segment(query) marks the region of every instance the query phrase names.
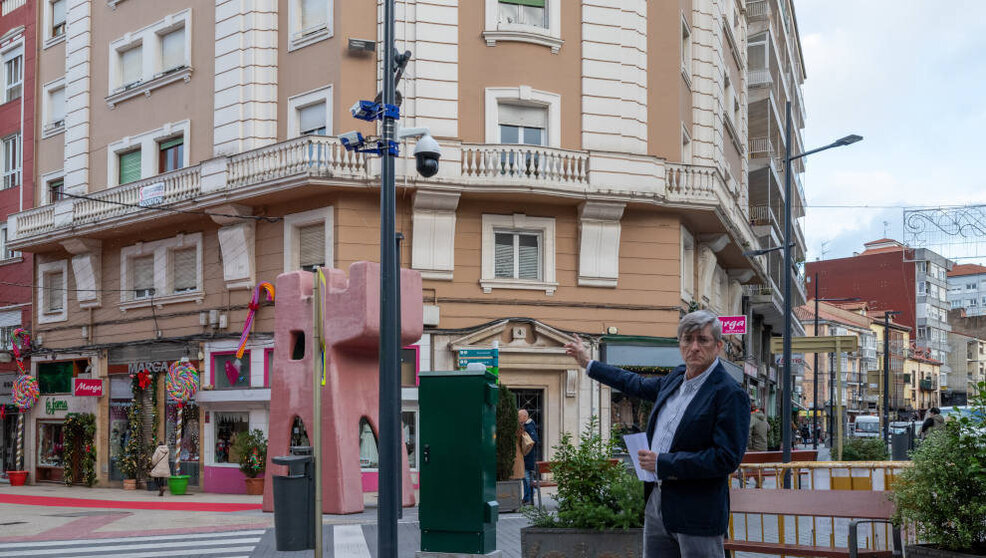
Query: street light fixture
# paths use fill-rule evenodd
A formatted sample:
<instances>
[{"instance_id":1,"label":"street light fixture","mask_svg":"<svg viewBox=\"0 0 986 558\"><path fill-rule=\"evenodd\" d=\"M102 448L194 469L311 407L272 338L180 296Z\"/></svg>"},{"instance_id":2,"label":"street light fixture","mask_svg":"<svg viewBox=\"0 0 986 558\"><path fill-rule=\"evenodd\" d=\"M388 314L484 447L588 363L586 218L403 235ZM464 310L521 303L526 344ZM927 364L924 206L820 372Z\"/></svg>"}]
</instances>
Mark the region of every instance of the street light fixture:
<instances>
[{"instance_id":1,"label":"street light fixture","mask_svg":"<svg viewBox=\"0 0 986 558\"><path fill-rule=\"evenodd\" d=\"M785 246L775 246L775 247L746 251L742 252L744 257L752 257L764 255L775 251L782 250ZM791 242L790 246L792 247L795 245Z\"/></svg>"},{"instance_id":2,"label":"street light fixture","mask_svg":"<svg viewBox=\"0 0 986 558\"><path fill-rule=\"evenodd\" d=\"M784 322L783 343L782 406L781 412L782 436L782 462L787 463L791 461L791 448L792 436L791 429L787 425L791 419L792 391L791 360L792 315L791 296L791 270L792 266L791 245L792 241L791 220L791 161L828 149L852 144L859 141L863 138L855 134L843 137L828 145L793 156L791 152L791 130L792 126L791 103L786 101L786 118L784 172L784 196L785 200L784 211ZM784 481L785 488L790 488L790 475L785 475Z\"/></svg>"}]
</instances>

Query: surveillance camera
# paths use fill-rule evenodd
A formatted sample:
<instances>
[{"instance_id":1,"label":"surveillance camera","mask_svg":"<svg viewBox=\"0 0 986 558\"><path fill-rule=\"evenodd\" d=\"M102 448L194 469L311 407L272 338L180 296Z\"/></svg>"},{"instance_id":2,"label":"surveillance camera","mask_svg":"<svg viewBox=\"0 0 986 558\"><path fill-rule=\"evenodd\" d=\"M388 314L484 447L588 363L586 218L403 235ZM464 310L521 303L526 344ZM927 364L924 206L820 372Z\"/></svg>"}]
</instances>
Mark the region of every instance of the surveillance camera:
<instances>
[{"instance_id":1,"label":"surveillance camera","mask_svg":"<svg viewBox=\"0 0 986 558\"><path fill-rule=\"evenodd\" d=\"M364 139L361 133L357 131L352 131L338 135L339 139L343 146L348 150L353 150L359 148L364 143Z\"/></svg>"},{"instance_id":2,"label":"surveillance camera","mask_svg":"<svg viewBox=\"0 0 986 558\"><path fill-rule=\"evenodd\" d=\"M439 160L441 156L441 151L439 143L431 136L425 133L417 143L414 150L414 154L416 159L416 168L419 174L427 178L434 176L438 172L439 166Z\"/></svg>"}]
</instances>

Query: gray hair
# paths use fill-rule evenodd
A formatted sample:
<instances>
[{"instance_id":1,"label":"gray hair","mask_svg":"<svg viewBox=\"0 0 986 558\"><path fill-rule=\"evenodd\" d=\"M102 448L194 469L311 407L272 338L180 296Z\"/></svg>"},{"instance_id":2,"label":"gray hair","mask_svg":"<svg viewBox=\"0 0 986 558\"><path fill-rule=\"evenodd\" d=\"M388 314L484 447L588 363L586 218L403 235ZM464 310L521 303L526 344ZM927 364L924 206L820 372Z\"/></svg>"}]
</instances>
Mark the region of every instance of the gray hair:
<instances>
[{"instance_id":1,"label":"gray hair","mask_svg":"<svg viewBox=\"0 0 986 558\"><path fill-rule=\"evenodd\" d=\"M677 331L678 338L681 339L684 334L703 330L706 326L711 325L711 330L714 340L718 343L722 338L722 325L716 314L708 310L699 310L688 314L681 319Z\"/></svg>"}]
</instances>

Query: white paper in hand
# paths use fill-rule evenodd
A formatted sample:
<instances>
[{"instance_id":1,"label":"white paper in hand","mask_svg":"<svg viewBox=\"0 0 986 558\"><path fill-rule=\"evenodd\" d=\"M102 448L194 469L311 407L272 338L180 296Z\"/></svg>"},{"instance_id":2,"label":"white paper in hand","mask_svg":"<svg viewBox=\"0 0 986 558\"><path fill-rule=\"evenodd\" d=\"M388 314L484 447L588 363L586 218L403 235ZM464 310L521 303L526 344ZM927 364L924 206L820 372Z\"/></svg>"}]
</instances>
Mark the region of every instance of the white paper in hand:
<instances>
[{"instance_id":1,"label":"white paper in hand","mask_svg":"<svg viewBox=\"0 0 986 558\"><path fill-rule=\"evenodd\" d=\"M640 463L638 453L639 450L650 450L649 444L646 433L636 433L623 436L625 444L632 460L637 475L640 480L647 482L656 482L657 480L655 473L642 469Z\"/></svg>"}]
</instances>

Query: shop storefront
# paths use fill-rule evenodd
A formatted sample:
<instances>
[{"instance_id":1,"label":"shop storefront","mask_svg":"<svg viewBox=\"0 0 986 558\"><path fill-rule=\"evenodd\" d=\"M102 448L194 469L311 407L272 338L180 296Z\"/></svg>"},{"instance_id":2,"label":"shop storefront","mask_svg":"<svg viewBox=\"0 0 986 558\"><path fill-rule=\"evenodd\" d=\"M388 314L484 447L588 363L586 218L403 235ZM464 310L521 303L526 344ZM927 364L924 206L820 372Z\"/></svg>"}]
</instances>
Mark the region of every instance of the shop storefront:
<instances>
[{"instance_id":1,"label":"shop storefront","mask_svg":"<svg viewBox=\"0 0 986 558\"><path fill-rule=\"evenodd\" d=\"M98 397L86 395L77 396L74 392L74 378L91 379L91 360L86 357L65 360L37 361L35 367L40 391L40 395L34 407L29 413L28 430L25 434L25 467L33 473L32 477L35 482L62 482L67 467L75 471L74 477L79 478L79 464L65 460L65 419L71 414L91 413L96 416Z\"/></svg>"},{"instance_id":2,"label":"shop storefront","mask_svg":"<svg viewBox=\"0 0 986 558\"><path fill-rule=\"evenodd\" d=\"M236 357L236 343L232 341L209 342L204 346L205 366L201 378L203 387L195 397L203 418L201 447L202 489L207 492L226 493L246 493L245 476L239 469L240 456L235 445L239 436L255 429L261 430L266 436L268 431L270 392L269 381L273 366L273 339L256 336L247 346L241 358ZM300 438L304 426L296 425Z\"/></svg>"}]
</instances>

